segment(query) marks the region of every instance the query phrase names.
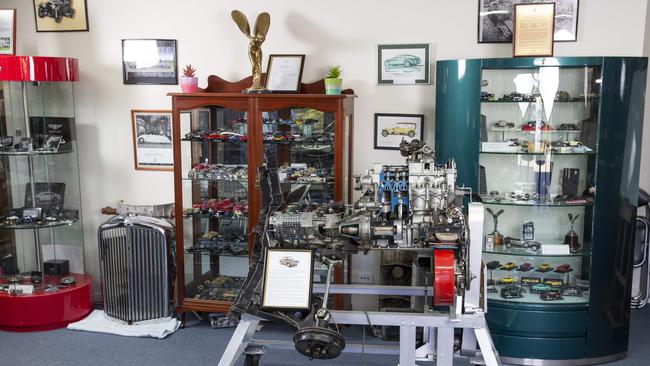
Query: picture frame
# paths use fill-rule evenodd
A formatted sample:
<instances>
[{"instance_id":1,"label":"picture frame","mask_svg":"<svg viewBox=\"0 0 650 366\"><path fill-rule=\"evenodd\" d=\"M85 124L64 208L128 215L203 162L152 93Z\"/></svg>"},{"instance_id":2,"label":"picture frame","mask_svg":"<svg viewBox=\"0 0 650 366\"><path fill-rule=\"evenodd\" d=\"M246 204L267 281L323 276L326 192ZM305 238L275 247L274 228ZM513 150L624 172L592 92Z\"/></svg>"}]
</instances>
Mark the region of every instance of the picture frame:
<instances>
[{"instance_id":1,"label":"picture frame","mask_svg":"<svg viewBox=\"0 0 650 366\"><path fill-rule=\"evenodd\" d=\"M513 22L514 20L513 39L513 57L552 57L554 52L554 47L555 3L527 3L523 4L515 4Z\"/></svg>"},{"instance_id":2,"label":"picture frame","mask_svg":"<svg viewBox=\"0 0 650 366\"><path fill-rule=\"evenodd\" d=\"M378 85L401 85L430 84L431 75L430 64L430 44L426 43L414 43L412 44L381 44L377 46L377 81Z\"/></svg>"},{"instance_id":3,"label":"picture frame","mask_svg":"<svg viewBox=\"0 0 650 366\"><path fill-rule=\"evenodd\" d=\"M264 276L261 308L267 310L309 310L312 300L313 282L314 252L310 249L267 248L265 257Z\"/></svg>"},{"instance_id":4,"label":"picture frame","mask_svg":"<svg viewBox=\"0 0 650 366\"><path fill-rule=\"evenodd\" d=\"M122 39L122 59L123 83L127 85L174 85L178 84L178 74L177 51L176 40L170 39Z\"/></svg>"},{"instance_id":5,"label":"picture frame","mask_svg":"<svg viewBox=\"0 0 650 366\"><path fill-rule=\"evenodd\" d=\"M477 35L478 43L512 43L513 19L514 4L521 3L529 3L533 1L529 0L478 0L478 10ZM579 14L579 0L534 0L534 2L541 3L545 3L556 2L554 42L577 42L577 37Z\"/></svg>"},{"instance_id":6,"label":"picture frame","mask_svg":"<svg viewBox=\"0 0 650 366\"><path fill-rule=\"evenodd\" d=\"M33 0L35 22L36 32L64 32L89 31L87 4L87 0L63 0L61 5L53 3L51 0Z\"/></svg>"},{"instance_id":7,"label":"picture frame","mask_svg":"<svg viewBox=\"0 0 650 366\"><path fill-rule=\"evenodd\" d=\"M416 139L423 141L424 114L408 114L386 113L375 113L374 122L374 149L381 150L399 150L399 145L402 140L410 141Z\"/></svg>"},{"instance_id":8,"label":"picture frame","mask_svg":"<svg viewBox=\"0 0 650 366\"><path fill-rule=\"evenodd\" d=\"M35 182L34 185L35 200L32 200L32 193L30 183L25 184L25 192L24 207L38 207L42 208L44 213L49 213L61 211L63 209L65 201L65 183L55 182Z\"/></svg>"},{"instance_id":9,"label":"picture frame","mask_svg":"<svg viewBox=\"0 0 650 366\"><path fill-rule=\"evenodd\" d=\"M274 93L299 93L301 85L303 71L305 58L305 54L273 54L269 56L266 74L265 87Z\"/></svg>"},{"instance_id":10,"label":"picture frame","mask_svg":"<svg viewBox=\"0 0 650 366\"><path fill-rule=\"evenodd\" d=\"M16 55L16 9L0 9L0 55Z\"/></svg>"},{"instance_id":11,"label":"picture frame","mask_svg":"<svg viewBox=\"0 0 650 366\"><path fill-rule=\"evenodd\" d=\"M136 170L162 171L173 171L173 147L172 124L172 110L131 110L132 122L133 141L134 161L134 166Z\"/></svg>"}]
</instances>

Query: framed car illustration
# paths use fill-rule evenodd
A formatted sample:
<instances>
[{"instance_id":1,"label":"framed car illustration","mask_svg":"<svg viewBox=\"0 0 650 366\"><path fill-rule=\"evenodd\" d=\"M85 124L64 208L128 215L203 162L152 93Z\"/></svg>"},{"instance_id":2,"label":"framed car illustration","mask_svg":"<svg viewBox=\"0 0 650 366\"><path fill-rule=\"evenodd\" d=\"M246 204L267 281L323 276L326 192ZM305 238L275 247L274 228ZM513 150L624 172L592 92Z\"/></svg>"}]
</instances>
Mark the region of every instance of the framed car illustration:
<instances>
[{"instance_id":1,"label":"framed car illustration","mask_svg":"<svg viewBox=\"0 0 650 366\"><path fill-rule=\"evenodd\" d=\"M378 85L399 85L430 84L430 46L427 42L420 44L379 45L378 44L377 61Z\"/></svg>"},{"instance_id":2,"label":"framed car illustration","mask_svg":"<svg viewBox=\"0 0 650 366\"><path fill-rule=\"evenodd\" d=\"M420 114L403 114L381 113L375 113L374 149L398 150L400 144L403 140L409 142L414 139L423 140L423 129L424 115Z\"/></svg>"},{"instance_id":3,"label":"framed car illustration","mask_svg":"<svg viewBox=\"0 0 650 366\"><path fill-rule=\"evenodd\" d=\"M134 154L134 162L136 170L154 170L173 171L172 127L172 115L170 110L132 110L132 123Z\"/></svg>"}]
</instances>

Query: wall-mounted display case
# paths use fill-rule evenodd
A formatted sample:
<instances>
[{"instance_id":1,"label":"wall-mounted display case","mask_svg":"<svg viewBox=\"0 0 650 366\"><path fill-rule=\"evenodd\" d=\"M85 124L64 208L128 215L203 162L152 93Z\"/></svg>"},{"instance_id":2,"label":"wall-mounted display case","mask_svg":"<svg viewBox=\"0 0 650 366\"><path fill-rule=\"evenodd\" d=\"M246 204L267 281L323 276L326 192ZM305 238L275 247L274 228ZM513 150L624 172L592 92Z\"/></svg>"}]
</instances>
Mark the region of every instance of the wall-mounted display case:
<instances>
[{"instance_id":1,"label":"wall-mounted display case","mask_svg":"<svg viewBox=\"0 0 650 366\"><path fill-rule=\"evenodd\" d=\"M251 233L257 222L261 201L256 169L264 164L277 165L283 190L287 192L293 191L312 202L347 200L349 196L353 95L325 95L316 91L299 94L241 94L237 86L212 76L207 91L190 94L171 93L173 107L177 269L178 311L227 312L248 271L249 248L252 243ZM343 282L343 273L338 273L338 281ZM215 86L216 79L224 83Z\"/></svg>"},{"instance_id":2,"label":"wall-mounted display case","mask_svg":"<svg viewBox=\"0 0 650 366\"><path fill-rule=\"evenodd\" d=\"M77 60L66 58L11 56L0 56L0 182L2 189L0 196L0 306L0 329L26 331L59 328L84 317L91 311L91 277L85 274L83 231L81 217L81 206L73 84L78 78Z\"/></svg>"},{"instance_id":3,"label":"wall-mounted display case","mask_svg":"<svg viewBox=\"0 0 650 366\"><path fill-rule=\"evenodd\" d=\"M454 156L459 168L459 184L475 189L486 208L484 227L483 258L487 271L488 323L497 348L504 362L523 365L600 363L625 357L628 337L632 255L638 186L639 159L647 62L646 58L527 58L439 61L438 66L436 133L436 148L440 161Z\"/></svg>"}]
</instances>

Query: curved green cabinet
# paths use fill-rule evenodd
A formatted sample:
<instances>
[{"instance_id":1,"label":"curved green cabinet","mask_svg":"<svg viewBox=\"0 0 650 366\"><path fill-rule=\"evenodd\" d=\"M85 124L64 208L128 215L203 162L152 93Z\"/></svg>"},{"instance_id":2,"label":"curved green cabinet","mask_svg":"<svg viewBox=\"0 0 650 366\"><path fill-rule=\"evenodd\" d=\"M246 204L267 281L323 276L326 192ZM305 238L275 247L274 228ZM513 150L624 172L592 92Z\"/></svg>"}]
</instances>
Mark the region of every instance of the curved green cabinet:
<instances>
[{"instance_id":1,"label":"curved green cabinet","mask_svg":"<svg viewBox=\"0 0 650 366\"><path fill-rule=\"evenodd\" d=\"M449 60L437 62L436 121L436 153L440 162L454 157L458 166L458 185L472 188L494 213L503 210L498 230L503 236L493 235L493 217L487 212L485 224L484 261L493 263L493 270L489 270L488 323L497 348L504 362L525 365L582 365L600 363L625 357L628 347L632 267L647 64L647 58L623 57L563 57L557 58L524 58ZM511 284L525 291L510 299L502 290ZM575 239L565 235L574 224L580 246L565 245ZM523 242L541 244L540 250L516 247ZM572 287L580 290L579 296L564 295ZM552 286L550 292L541 285L534 288L531 280ZM554 290L562 295L560 300L553 300ZM573 224L566 218L572 213Z\"/></svg>"}]
</instances>

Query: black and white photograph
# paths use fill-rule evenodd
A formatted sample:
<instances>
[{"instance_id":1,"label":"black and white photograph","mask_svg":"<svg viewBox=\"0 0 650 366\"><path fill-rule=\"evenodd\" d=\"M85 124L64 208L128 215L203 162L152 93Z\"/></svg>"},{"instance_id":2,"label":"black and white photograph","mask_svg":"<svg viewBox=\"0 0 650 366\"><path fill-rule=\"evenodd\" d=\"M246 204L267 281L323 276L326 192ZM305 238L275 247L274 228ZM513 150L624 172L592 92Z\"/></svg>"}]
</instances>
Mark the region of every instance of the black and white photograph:
<instances>
[{"instance_id":1,"label":"black and white photograph","mask_svg":"<svg viewBox=\"0 0 650 366\"><path fill-rule=\"evenodd\" d=\"M66 32L89 31L87 4L86 0L33 0L36 32Z\"/></svg>"},{"instance_id":2,"label":"black and white photograph","mask_svg":"<svg viewBox=\"0 0 650 366\"><path fill-rule=\"evenodd\" d=\"M374 143L374 149L393 150L399 150L400 143L404 140L408 142L414 139L423 140L423 129L424 115L418 114L375 113L375 120Z\"/></svg>"},{"instance_id":3,"label":"black and white photograph","mask_svg":"<svg viewBox=\"0 0 650 366\"><path fill-rule=\"evenodd\" d=\"M378 85L399 85L430 84L430 45L425 43L423 44L404 44L378 45L377 52L377 59Z\"/></svg>"},{"instance_id":4,"label":"black and white photograph","mask_svg":"<svg viewBox=\"0 0 650 366\"><path fill-rule=\"evenodd\" d=\"M127 39L122 40L123 62L123 84L130 84L174 85L178 84L178 74L177 57L176 40L148 39Z\"/></svg>"},{"instance_id":5,"label":"black and white photograph","mask_svg":"<svg viewBox=\"0 0 650 366\"><path fill-rule=\"evenodd\" d=\"M172 129L171 123L172 119L171 111L155 110L132 110L132 122L134 142L134 148L135 170L173 170Z\"/></svg>"},{"instance_id":6,"label":"black and white photograph","mask_svg":"<svg viewBox=\"0 0 650 366\"><path fill-rule=\"evenodd\" d=\"M11 55L15 54L16 28L16 9L0 9L0 55Z\"/></svg>"},{"instance_id":7,"label":"black and white photograph","mask_svg":"<svg viewBox=\"0 0 650 366\"><path fill-rule=\"evenodd\" d=\"M508 0L479 0L478 39L478 43L508 43L512 42L513 32L514 28L513 21L513 10L514 4L523 3L546 3L555 2L555 26L554 41L577 41L577 29L579 9L579 0Z\"/></svg>"}]
</instances>

